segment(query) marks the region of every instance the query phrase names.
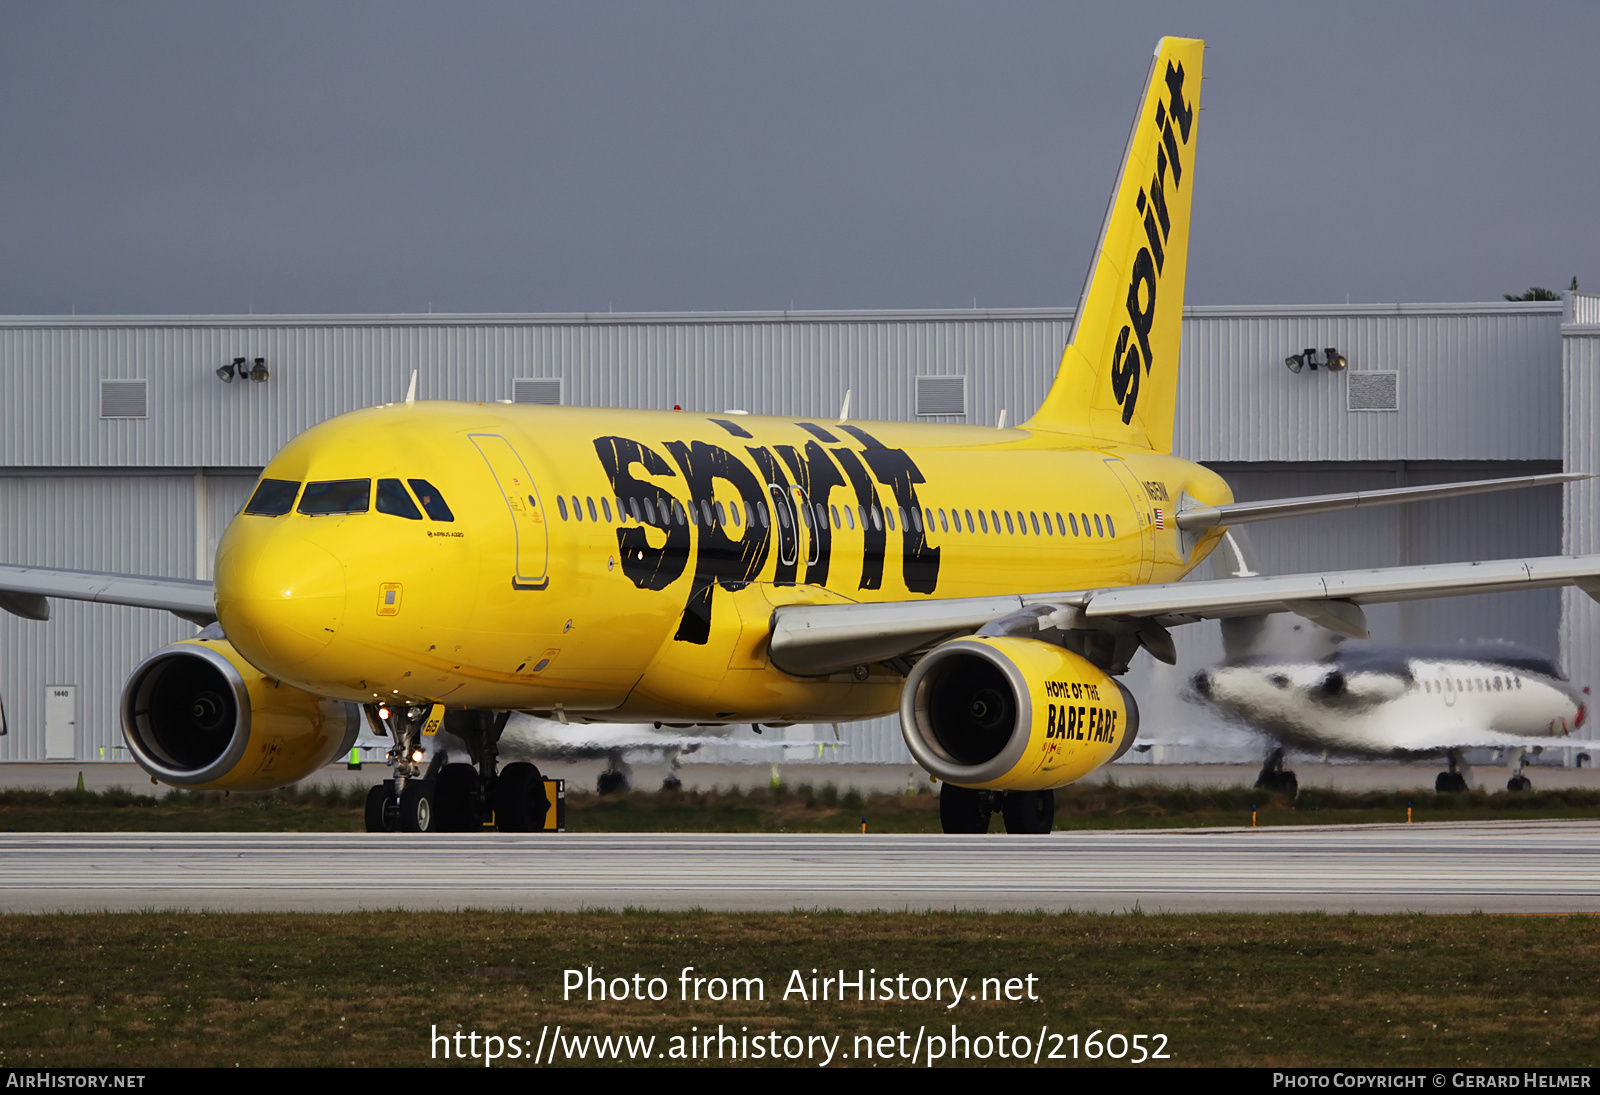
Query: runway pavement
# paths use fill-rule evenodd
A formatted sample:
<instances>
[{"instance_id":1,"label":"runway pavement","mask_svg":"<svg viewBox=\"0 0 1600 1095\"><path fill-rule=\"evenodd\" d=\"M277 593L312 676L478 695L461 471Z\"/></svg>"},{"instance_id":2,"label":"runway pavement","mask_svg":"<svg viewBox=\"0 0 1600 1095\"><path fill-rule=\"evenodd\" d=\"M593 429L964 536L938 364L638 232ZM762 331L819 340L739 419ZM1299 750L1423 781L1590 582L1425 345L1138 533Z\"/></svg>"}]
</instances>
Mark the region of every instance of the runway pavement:
<instances>
[{"instance_id":1,"label":"runway pavement","mask_svg":"<svg viewBox=\"0 0 1600 1095\"><path fill-rule=\"evenodd\" d=\"M1031 837L983 837L760 834L339 835L335 834L0 834L0 911L19 912L166 909L331 911L381 908L568 910L605 907L784 911L796 908L1157 911L1600 912L1600 821L1522 821L1415 825L1071 832Z\"/></svg>"}]
</instances>

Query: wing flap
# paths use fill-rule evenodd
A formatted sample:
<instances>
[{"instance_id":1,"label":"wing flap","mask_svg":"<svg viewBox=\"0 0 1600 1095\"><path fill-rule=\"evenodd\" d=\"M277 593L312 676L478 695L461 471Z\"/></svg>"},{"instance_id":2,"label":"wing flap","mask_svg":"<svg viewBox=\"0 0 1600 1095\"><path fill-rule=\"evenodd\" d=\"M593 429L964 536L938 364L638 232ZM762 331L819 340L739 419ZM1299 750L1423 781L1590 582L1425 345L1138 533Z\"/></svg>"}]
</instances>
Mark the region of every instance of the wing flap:
<instances>
[{"instance_id":1,"label":"wing flap","mask_svg":"<svg viewBox=\"0 0 1600 1095\"><path fill-rule=\"evenodd\" d=\"M1304 615L1320 606L1355 629L1360 615L1348 606L1575 585L1600 590L1600 554L1384 568L1315 574L1257 577L1019 595L909 602L784 606L774 610L769 650L773 665L796 676L819 676L855 665L914 654L949 638L969 634L999 620L1029 612L1034 628L1104 626L1119 621L1152 620L1163 625L1292 611ZM1039 614L1040 606L1065 610Z\"/></svg>"},{"instance_id":2,"label":"wing flap","mask_svg":"<svg viewBox=\"0 0 1600 1095\"><path fill-rule=\"evenodd\" d=\"M0 565L0 608L31 619L48 619L48 597L166 610L200 627L217 621L212 583L200 580L9 565Z\"/></svg>"}]
</instances>

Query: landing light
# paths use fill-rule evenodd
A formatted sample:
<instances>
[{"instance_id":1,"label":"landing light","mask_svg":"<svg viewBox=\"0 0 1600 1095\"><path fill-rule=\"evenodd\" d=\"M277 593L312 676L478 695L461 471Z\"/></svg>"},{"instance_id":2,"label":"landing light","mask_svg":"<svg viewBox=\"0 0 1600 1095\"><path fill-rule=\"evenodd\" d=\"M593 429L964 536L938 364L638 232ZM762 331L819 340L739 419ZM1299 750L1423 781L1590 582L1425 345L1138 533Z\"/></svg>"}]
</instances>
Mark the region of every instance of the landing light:
<instances>
[{"instance_id":1,"label":"landing light","mask_svg":"<svg viewBox=\"0 0 1600 1095\"><path fill-rule=\"evenodd\" d=\"M380 720L387 721L390 717L391 713L387 705L381 705L378 709L378 716Z\"/></svg>"},{"instance_id":2,"label":"landing light","mask_svg":"<svg viewBox=\"0 0 1600 1095\"><path fill-rule=\"evenodd\" d=\"M414 751L411 758L413 762L420 763L424 758L424 754L423 750L419 749Z\"/></svg>"}]
</instances>

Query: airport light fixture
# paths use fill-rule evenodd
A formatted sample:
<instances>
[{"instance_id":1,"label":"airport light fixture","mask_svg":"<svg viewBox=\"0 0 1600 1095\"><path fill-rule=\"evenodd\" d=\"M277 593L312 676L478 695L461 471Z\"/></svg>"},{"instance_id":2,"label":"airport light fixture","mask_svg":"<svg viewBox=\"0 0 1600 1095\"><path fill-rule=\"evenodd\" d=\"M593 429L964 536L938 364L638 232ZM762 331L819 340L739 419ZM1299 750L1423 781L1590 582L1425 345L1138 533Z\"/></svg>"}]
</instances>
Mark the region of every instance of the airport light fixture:
<instances>
[{"instance_id":1,"label":"airport light fixture","mask_svg":"<svg viewBox=\"0 0 1600 1095\"><path fill-rule=\"evenodd\" d=\"M241 356L233 358L232 361L215 369L215 374L222 382L230 384L236 379L248 379L256 383L265 383L270 376L265 357L257 357L251 360Z\"/></svg>"},{"instance_id":2,"label":"airport light fixture","mask_svg":"<svg viewBox=\"0 0 1600 1095\"><path fill-rule=\"evenodd\" d=\"M1288 356L1284 361L1285 366L1293 373L1300 373L1307 365L1315 372L1319 365L1331 371L1339 371L1345 369L1348 363L1347 358L1335 348L1331 347L1323 349L1324 359L1318 362L1316 348L1305 348L1301 353Z\"/></svg>"}]
</instances>

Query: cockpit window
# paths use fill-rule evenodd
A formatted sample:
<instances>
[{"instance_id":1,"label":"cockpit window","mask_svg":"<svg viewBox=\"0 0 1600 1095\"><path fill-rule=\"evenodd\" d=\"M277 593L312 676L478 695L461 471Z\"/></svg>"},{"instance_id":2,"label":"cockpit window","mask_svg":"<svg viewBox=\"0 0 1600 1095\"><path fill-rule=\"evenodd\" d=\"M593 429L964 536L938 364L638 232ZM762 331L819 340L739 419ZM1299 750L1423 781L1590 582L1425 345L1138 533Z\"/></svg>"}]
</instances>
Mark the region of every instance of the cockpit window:
<instances>
[{"instance_id":1,"label":"cockpit window","mask_svg":"<svg viewBox=\"0 0 1600 1095\"><path fill-rule=\"evenodd\" d=\"M408 481L426 513L432 520L442 522L454 522L453 514L437 489L427 481L422 479L410 479Z\"/></svg>"},{"instance_id":2,"label":"cockpit window","mask_svg":"<svg viewBox=\"0 0 1600 1095\"><path fill-rule=\"evenodd\" d=\"M380 479L377 484L376 499L376 508L378 512L420 521L423 516L399 479Z\"/></svg>"},{"instance_id":3,"label":"cockpit window","mask_svg":"<svg viewBox=\"0 0 1600 1095\"><path fill-rule=\"evenodd\" d=\"M244 514L271 516L287 514L292 509L300 486L298 482L270 479L263 479L260 483L243 510Z\"/></svg>"},{"instance_id":4,"label":"cockpit window","mask_svg":"<svg viewBox=\"0 0 1600 1095\"><path fill-rule=\"evenodd\" d=\"M371 479L350 479L308 483L298 507L298 513L309 515L322 515L364 513L370 508Z\"/></svg>"}]
</instances>

